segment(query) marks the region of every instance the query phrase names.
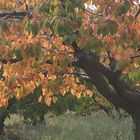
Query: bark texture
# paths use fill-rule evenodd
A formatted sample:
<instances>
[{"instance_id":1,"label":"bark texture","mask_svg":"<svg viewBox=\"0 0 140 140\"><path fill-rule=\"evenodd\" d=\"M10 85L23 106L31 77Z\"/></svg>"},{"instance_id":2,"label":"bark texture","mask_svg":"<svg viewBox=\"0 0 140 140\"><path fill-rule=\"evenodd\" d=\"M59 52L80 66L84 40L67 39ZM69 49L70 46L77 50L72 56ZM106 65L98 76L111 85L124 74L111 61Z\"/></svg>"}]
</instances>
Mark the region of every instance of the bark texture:
<instances>
[{"instance_id":1,"label":"bark texture","mask_svg":"<svg viewBox=\"0 0 140 140\"><path fill-rule=\"evenodd\" d=\"M140 140L140 113L137 113L139 114L135 114L133 117L133 120L135 128L134 127L135 140Z\"/></svg>"}]
</instances>

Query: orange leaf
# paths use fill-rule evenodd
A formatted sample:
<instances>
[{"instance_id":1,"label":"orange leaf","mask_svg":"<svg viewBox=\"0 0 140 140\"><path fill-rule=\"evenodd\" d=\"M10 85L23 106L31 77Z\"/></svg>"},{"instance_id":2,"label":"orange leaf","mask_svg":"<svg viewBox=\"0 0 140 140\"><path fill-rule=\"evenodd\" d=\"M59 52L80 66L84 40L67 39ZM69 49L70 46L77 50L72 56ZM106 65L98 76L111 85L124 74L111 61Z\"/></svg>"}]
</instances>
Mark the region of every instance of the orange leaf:
<instances>
[{"instance_id":1,"label":"orange leaf","mask_svg":"<svg viewBox=\"0 0 140 140\"><path fill-rule=\"evenodd\" d=\"M87 90L86 93L87 95L92 96L93 94L94 93L90 90Z\"/></svg>"},{"instance_id":2,"label":"orange leaf","mask_svg":"<svg viewBox=\"0 0 140 140\"><path fill-rule=\"evenodd\" d=\"M50 106L51 104L51 97L49 96L45 96L45 102L47 106Z\"/></svg>"},{"instance_id":3,"label":"orange leaf","mask_svg":"<svg viewBox=\"0 0 140 140\"><path fill-rule=\"evenodd\" d=\"M72 89L71 90L71 94L74 95L76 94L76 90Z\"/></svg>"},{"instance_id":4,"label":"orange leaf","mask_svg":"<svg viewBox=\"0 0 140 140\"><path fill-rule=\"evenodd\" d=\"M16 95L16 99L19 100L21 99L22 95L19 91Z\"/></svg>"}]
</instances>

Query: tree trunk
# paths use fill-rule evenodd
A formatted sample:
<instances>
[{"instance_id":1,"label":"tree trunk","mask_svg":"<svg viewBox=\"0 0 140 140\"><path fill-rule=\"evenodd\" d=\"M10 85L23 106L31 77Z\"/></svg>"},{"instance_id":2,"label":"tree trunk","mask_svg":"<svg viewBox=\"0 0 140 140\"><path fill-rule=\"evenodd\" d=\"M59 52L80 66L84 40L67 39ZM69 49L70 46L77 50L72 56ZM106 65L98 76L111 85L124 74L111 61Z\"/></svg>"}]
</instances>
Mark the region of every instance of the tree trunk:
<instances>
[{"instance_id":1,"label":"tree trunk","mask_svg":"<svg viewBox=\"0 0 140 140\"><path fill-rule=\"evenodd\" d=\"M136 115L133 117L134 124L135 126L134 130L135 140L140 140L140 114Z\"/></svg>"},{"instance_id":2,"label":"tree trunk","mask_svg":"<svg viewBox=\"0 0 140 140\"><path fill-rule=\"evenodd\" d=\"M6 108L1 108L0 106L0 135L3 135L4 133L4 123L5 119L9 116L9 112L10 114L12 110L11 109L13 106L16 100L15 98L11 98L13 99L9 100L9 103L7 108L5 109Z\"/></svg>"},{"instance_id":3,"label":"tree trunk","mask_svg":"<svg viewBox=\"0 0 140 140\"><path fill-rule=\"evenodd\" d=\"M4 116L0 116L0 135L3 135L4 133L4 120L5 120Z\"/></svg>"},{"instance_id":4,"label":"tree trunk","mask_svg":"<svg viewBox=\"0 0 140 140\"><path fill-rule=\"evenodd\" d=\"M4 133L4 122L7 117L8 117L8 113L7 109L1 108L0 109L0 135L3 135Z\"/></svg>"}]
</instances>

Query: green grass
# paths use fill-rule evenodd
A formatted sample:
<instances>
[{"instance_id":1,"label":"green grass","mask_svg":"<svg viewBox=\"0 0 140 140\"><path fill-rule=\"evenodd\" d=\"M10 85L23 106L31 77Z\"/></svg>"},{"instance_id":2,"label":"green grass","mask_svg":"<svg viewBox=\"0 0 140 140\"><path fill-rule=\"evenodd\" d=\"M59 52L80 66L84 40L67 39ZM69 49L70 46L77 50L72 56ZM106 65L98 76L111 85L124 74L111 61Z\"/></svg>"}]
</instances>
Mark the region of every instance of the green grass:
<instances>
[{"instance_id":1,"label":"green grass","mask_svg":"<svg viewBox=\"0 0 140 140\"><path fill-rule=\"evenodd\" d=\"M12 132L22 138L20 139L23 140L134 140L133 136L132 125L133 127L132 121L130 117L120 120L118 118L112 119L105 115L104 112L100 111L100 112L95 113L92 115L83 117L81 116L77 116L73 114L67 114L55 117L47 117L50 115L46 115L45 119L46 121L46 125L37 124L36 126L25 125L22 118L21 121L18 116L13 116L10 120L6 119L7 131L7 137L0 140L7 140L7 139Z\"/></svg>"}]
</instances>

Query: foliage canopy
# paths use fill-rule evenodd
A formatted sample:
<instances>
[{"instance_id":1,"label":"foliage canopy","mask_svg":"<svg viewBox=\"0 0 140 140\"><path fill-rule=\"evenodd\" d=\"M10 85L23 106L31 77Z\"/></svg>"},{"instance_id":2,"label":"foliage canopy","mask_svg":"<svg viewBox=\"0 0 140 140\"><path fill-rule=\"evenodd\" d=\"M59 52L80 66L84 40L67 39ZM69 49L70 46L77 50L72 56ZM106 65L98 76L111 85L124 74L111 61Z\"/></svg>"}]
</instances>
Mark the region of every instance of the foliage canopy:
<instances>
[{"instance_id":1,"label":"foliage canopy","mask_svg":"<svg viewBox=\"0 0 140 140\"><path fill-rule=\"evenodd\" d=\"M121 75L121 79L125 84L126 86L139 87L140 83L140 58L132 59L134 53L137 53L140 48L140 15L135 16L139 8L137 1L125 0L111 0L107 1L103 0L94 0L95 9L91 8L91 0L22 0L10 1L4 0L0 2L0 27L0 102L0 106L8 107L8 101L15 96L19 100L23 97L31 93L39 86L41 86L41 90L38 102L44 102L49 106L57 101L57 95L60 94L65 95L68 91L80 98L82 94L92 95L96 85L90 83L90 76L77 65L77 59L83 55L77 52L81 50L87 54L96 55L99 62L102 66L114 72L119 72ZM77 43L78 48L74 47Z\"/></svg>"}]
</instances>

